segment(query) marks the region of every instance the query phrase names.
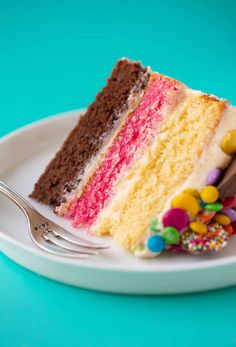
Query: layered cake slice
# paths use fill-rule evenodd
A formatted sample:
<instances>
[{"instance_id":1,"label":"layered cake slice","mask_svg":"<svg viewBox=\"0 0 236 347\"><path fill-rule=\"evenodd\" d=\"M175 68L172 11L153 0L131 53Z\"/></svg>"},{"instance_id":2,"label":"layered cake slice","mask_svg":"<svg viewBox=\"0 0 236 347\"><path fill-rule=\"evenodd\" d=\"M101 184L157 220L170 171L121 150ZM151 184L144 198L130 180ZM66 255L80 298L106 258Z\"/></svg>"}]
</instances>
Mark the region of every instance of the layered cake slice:
<instances>
[{"instance_id":1,"label":"layered cake slice","mask_svg":"<svg viewBox=\"0 0 236 347\"><path fill-rule=\"evenodd\" d=\"M233 186L229 189L229 181L234 175L231 162L236 150L236 110L225 100L189 88L180 82L144 67L140 63L122 59L117 63L104 89L98 94L94 103L89 107L37 183L31 196L38 201L54 206L56 213L72 220L74 226L83 226L92 233L98 235L110 234L123 247L139 256L153 256L166 249L183 250L195 253L213 249L218 250L226 245L229 235L233 233L236 218L233 208L236 204L234 197L236 190ZM230 197L231 204L224 203Z\"/></svg>"},{"instance_id":2,"label":"layered cake slice","mask_svg":"<svg viewBox=\"0 0 236 347\"><path fill-rule=\"evenodd\" d=\"M88 178L104 154L109 143L124 120L128 112L137 106L150 76L149 70L137 62L131 62L125 59L121 59L116 65L106 85L97 96L95 101L90 105L87 111L79 120L78 124L68 137L60 150L48 166L45 172L36 184L31 197L43 203L54 206L58 206L63 202L67 201L81 187L83 182Z\"/></svg>"}]
</instances>

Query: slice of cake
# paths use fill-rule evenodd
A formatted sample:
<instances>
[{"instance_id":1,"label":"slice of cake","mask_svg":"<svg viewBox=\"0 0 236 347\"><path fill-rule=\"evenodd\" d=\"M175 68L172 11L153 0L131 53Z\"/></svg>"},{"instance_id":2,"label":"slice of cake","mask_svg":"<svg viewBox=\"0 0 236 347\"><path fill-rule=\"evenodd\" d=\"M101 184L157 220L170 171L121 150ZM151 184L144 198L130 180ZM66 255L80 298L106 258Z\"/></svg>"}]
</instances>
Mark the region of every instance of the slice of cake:
<instances>
[{"instance_id":1,"label":"slice of cake","mask_svg":"<svg viewBox=\"0 0 236 347\"><path fill-rule=\"evenodd\" d=\"M232 159L236 151L236 110L225 100L189 88L180 82L144 67L140 63L122 59L116 65L107 83L78 123L36 184L31 197L46 204L54 206L56 213L72 220L74 226L83 226L92 233L98 235L110 234L124 248L132 251L139 256L153 256L166 249L183 250L195 253L213 249L218 250L225 246L229 236L234 233L235 211L231 208L236 205L236 191L234 181L236 164ZM231 199L231 204L227 204L227 198Z\"/></svg>"}]
</instances>

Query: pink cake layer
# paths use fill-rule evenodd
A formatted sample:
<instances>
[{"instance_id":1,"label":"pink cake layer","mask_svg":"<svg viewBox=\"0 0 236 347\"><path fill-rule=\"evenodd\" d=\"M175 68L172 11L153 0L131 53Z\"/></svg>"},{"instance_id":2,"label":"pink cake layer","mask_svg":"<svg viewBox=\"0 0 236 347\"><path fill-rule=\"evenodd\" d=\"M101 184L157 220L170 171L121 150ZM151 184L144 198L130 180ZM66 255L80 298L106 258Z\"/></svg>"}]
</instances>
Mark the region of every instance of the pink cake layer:
<instances>
[{"instance_id":1,"label":"pink cake layer","mask_svg":"<svg viewBox=\"0 0 236 347\"><path fill-rule=\"evenodd\" d=\"M174 103L177 97L181 86L177 81L165 78L157 74L153 74L147 86L139 106L129 116L126 120L124 125L119 132L113 143L109 148L103 160L95 173L85 187L81 198L73 198L70 208L65 217L74 219L74 226L83 225L89 227L95 220L98 214L108 202L112 195L113 188L117 180L126 169L131 166L134 160L134 156L143 148L149 144L157 133L160 124L166 114L165 110Z\"/></svg>"}]
</instances>

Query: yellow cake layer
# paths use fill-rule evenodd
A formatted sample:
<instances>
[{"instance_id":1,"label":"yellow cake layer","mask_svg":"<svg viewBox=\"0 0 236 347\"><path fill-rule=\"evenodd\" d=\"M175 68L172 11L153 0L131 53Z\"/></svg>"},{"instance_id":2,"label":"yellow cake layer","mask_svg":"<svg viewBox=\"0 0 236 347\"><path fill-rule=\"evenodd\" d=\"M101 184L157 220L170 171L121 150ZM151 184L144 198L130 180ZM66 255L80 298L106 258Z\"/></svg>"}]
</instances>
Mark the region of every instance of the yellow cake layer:
<instances>
[{"instance_id":1,"label":"yellow cake layer","mask_svg":"<svg viewBox=\"0 0 236 347\"><path fill-rule=\"evenodd\" d=\"M150 146L145 151L142 155L133 165L130 170L125 173L117 184L112 198L107 207L102 210L92 228L92 232L99 235L106 234L112 234L115 240L123 247L128 250L133 248L142 238L148 226L151 219L162 211L167 201L181 186L192 173L197 162L215 134L216 129L221 119L222 114L225 107L225 103L211 96L188 90L185 98L178 107L164 118L159 132Z\"/></svg>"}]
</instances>

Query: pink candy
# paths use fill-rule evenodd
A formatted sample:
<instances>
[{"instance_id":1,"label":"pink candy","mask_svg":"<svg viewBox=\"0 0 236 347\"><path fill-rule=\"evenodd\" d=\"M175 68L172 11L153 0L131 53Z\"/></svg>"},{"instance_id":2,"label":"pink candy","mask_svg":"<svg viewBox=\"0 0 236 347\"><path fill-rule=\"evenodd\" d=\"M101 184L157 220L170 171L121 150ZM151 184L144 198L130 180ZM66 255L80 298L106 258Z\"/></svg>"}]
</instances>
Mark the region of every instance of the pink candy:
<instances>
[{"instance_id":1,"label":"pink candy","mask_svg":"<svg viewBox=\"0 0 236 347\"><path fill-rule=\"evenodd\" d=\"M187 213L185 210L178 208L172 208L169 210L164 214L162 222L163 222L164 227L172 226L173 227L180 231L188 226L190 221Z\"/></svg>"},{"instance_id":2,"label":"pink candy","mask_svg":"<svg viewBox=\"0 0 236 347\"><path fill-rule=\"evenodd\" d=\"M231 197L225 198L222 202L222 204L225 209L235 207L236 205L236 195Z\"/></svg>"},{"instance_id":3,"label":"pink candy","mask_svg":"<svg viewBox=\"0 0 236 347\"><path fill-rule=\"evenodd\" d=\"M170 245L169 249L173 252L176 253L180 253L184 252L184 251L180 245L178 244L172 244L174 245Z\"/></svg>"},{"instance_id":4,"label":"pink candy","mask_svg":"<svg viewBox=\"0 0 236 347\"><path fill-rule=\"evenodd\" d=\"M207 185L215 185L218 181L220 177L222 172L221 173L221 169L217 168L214 169L208 174L207 179L206 181Z\"/></svg>"}]
</instances>

